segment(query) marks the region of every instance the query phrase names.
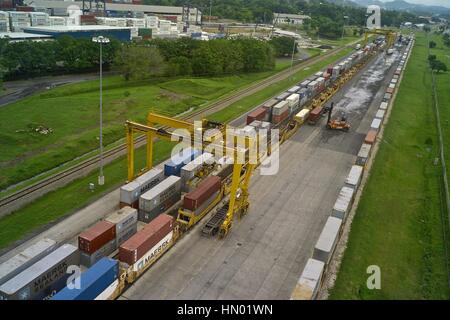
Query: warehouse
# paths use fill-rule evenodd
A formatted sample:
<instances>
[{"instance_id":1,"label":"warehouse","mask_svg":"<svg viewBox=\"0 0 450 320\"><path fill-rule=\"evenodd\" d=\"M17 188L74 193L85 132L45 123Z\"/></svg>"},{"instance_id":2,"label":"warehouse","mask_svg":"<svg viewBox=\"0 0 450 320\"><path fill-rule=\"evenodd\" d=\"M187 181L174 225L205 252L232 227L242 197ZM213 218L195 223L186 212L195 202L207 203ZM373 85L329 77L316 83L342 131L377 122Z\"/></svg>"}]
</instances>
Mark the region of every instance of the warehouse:
<instances>
[{"instance_id":1,"label":"warehouse","mask_svg":"<svg viewBox=\"0 0 450 320\"><path fill-rule=\"evenodd\" d=\"M106 3L106 10L108 15L115 16L127 16L130 14L140 14L157 15L165 18L169 20L175 19L180 22L183 12L183 7L165 6L142 5L121 3ZM52 15L66 15L67 9L70 6L77 6L82 9L82 1L62 1L40 0L34 0L32 1L28 0L24 3L36 8L46 8L50 10ZM189 14L189 23L200 24L202 12L195 8L191 8Z\"/></svg>"},{"instance_id":2,"label":"warehouse","mask_svg":"<svg viewBox=\"0 0 450 320\"><path fill-rule=\"evenodd\" d=\"M73 36L71 37L75 38L83 38L90 39L93 37L101 35L111 38L114 38L121 41L131 41L131 28L121 27L104 26L94 25L84 25L82 26L54 26L32 27L25 28L24 31L26 33L30 33L36 35L47 35L56 38L67 35Z\"/></svg>"}]
</instances>

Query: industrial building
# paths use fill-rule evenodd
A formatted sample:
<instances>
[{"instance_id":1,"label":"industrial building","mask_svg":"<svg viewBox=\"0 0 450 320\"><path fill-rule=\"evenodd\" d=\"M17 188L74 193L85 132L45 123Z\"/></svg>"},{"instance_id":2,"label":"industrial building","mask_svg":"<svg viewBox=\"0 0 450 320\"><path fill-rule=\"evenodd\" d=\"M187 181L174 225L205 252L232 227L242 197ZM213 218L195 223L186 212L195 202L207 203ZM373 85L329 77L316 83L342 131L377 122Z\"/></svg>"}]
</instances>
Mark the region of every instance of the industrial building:
<instances>
[{"instance_id":1,"label":"industrial building","mask_svg":"<svg viewBox=\"0 0 450 320\"><path fill-rule=\"evenodd\" d=\"M83 38L90 39L93 37L101 35L111 38L114 38L121 41L130 41L131 37L131 28L123 27L104 26L92 25L85 25L83 26L51 26L29 27L24 29L24 33L29 33L34 35L38 35L49 36L55 38L68 35L74 38Z\"/></svg>"},{"instance_id":2,"label":"industrial building","mask_svg":"<svg viewBox=\"0 0 450 320\"><path fill-rule=\"evenodd\" d=\"M129 16L142 17L144 14L149 15L156 15L162 18L173 22L182 21L183 13L183 7L163 6L143 5L127 3L106 3L105 4L106 16L123 17ZM76 6L81 9L83 6L83 1L69 1L47 0L25 0L25 4L35 8L35 11L39 11L44 8L47 9L49 14L56 16L68 16L67 9L71 6ZM189 23L194 24L200 24L202 15L201 11L196 8L189 8L188 15L187 13Z\"/></svg>"}]
</instances>

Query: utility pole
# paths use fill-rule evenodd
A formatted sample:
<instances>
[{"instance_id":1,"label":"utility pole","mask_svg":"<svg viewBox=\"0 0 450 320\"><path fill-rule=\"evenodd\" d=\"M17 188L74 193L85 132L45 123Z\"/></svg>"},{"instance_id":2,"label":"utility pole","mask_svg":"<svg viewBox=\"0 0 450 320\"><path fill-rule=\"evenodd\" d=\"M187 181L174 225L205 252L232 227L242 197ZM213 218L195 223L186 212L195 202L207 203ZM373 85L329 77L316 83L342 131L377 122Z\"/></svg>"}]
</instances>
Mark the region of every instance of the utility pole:
<instances>
[{"instance_id":1,"label":"utility pole","mask_svg":"<svg viewBox=\"0 0 450 320\"><path fill-rule=\"evenodd\" d=\"M107 44L111 41L107 38L102 36L97 36L99 37L94 37L93 36L92 41L96 43L99 43L100 49L100 104L99 108L100 114L100 134L99 138L100 160L99 164L100 168L98 179L98 184L100 185L104 185L105 179L104 180L103 167L103 149L102 128L103 124L102 109L102 66L103 62L102 57L102 50L103 44Z\"/></svg>"}]
</instances>

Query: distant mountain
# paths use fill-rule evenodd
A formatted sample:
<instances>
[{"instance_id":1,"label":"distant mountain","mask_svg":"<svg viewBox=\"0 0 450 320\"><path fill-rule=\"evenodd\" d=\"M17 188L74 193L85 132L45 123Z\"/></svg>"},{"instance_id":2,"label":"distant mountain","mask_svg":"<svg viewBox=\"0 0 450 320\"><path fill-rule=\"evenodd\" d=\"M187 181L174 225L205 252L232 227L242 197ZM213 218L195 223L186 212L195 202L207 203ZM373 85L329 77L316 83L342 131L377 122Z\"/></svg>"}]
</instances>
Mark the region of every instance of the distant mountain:
<instances>
[{"instance_id":1,"label":"distant mountain","mask_svg":"<svg viewBox=\"0 0 450 320\"><path fill-rule=\"evenodd\" d=\"M361 6L367 7L369 5L377 5L384 9L391 10L404 11L416 13L421 14L441 14L450 15L450 8L439 6L427 5L417 4L413 4L403 0L396 0L389 2L382 2L378 0L353 0L353 2Z\"/></svg>"}]
</instances>

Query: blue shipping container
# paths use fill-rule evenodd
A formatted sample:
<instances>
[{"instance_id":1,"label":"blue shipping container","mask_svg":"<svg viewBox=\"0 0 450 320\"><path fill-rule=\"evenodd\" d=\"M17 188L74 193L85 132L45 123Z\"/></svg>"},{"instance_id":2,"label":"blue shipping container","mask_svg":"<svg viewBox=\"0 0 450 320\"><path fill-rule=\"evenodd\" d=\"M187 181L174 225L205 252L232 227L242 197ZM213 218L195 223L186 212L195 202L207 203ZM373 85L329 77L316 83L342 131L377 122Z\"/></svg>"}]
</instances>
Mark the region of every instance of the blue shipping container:
<instances>
[{"instance_id":1,"label":"blue shipping container","mask_svg":"<svg viewBox=\"0 0 450 320\"><path fill-rule=\"evenodd\" d=\"M190 148L186 148L190 151L187 155L187 156L182 153L178 155L173 157L170 161L165 164L164 168L164 172L165 176L169 176L173 175L176 176L180 176L180 172L182 167L196 158L201 155L200 151Z\"/></svg>"},{"instance_id":2,"label":"blue shipping container","mask_svg":"<svg viewBox=\"0 0 450 320\"><path fill-rule=\"evenodd\" d=\"M100 294L118 278L119 270L119 265L117 260L112 259L105 257L100 260L80 276L80 289L69 289L67 286L52 297L52 300L93 300Z\"/></svg>"}]
</instances>

